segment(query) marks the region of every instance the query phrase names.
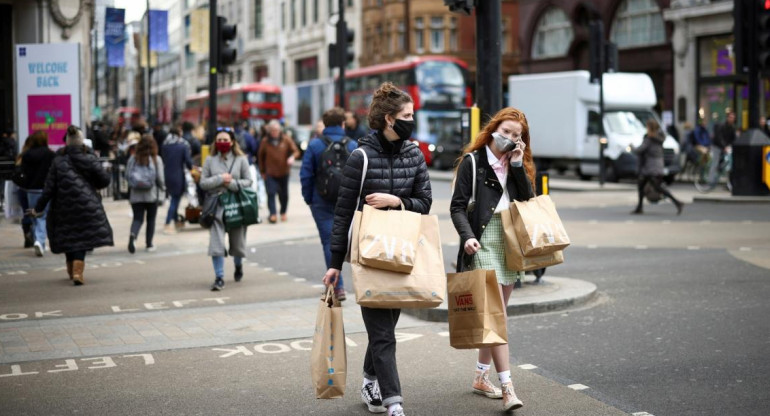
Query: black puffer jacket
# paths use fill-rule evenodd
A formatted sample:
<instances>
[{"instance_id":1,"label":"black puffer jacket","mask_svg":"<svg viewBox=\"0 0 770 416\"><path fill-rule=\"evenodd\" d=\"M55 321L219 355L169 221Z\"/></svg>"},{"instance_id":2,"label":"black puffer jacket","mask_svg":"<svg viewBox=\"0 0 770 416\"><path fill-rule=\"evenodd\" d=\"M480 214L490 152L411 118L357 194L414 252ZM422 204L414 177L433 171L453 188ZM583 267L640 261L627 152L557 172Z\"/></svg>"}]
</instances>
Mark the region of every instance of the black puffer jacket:
<instances>
[{"instance_id":1,"label":"black puffer jacket","mask_svg":"<svg viewBox=\"0 0 770 416\"><path fill-rule=\"evenodd\" d=\"M35 207L36 211L41 212L49 201L51 202L47 219L47 231L52 253L62 253L89 250L97 247L113 245L113 233L97 190L109 186L110 176L102 167L95 155L84 150L84 146L66 146L58 151L49 171L41 197Z\"/></svg>"},{"instance_id":2,"label":"black puffer jacket","mask_svg":"<svg viewBox=\"0 0 770 416\"><path fill-rule=\"evenodd\" d=\"M46 146L38 146L30 149L22 155L22 162L21 164L24 177L23 189L36 190L43 189L49 169L55 156L54 152Z\"/></svg>"},{"instance_id":3,"label":"black puffer jacket","mask_svg":"<svg viewBox=\"0 0 770 416\"><path fill-rule=\"evenodd\" d=\"M450 205L451 218L460 238L460 246L457 259L457 272L467 270L472 263L473 256L466 255L464 249L465 242L473 237L480 241L485 228L491 219L503 193L503 188L488 161L486 147L482 149L473 153L476 163L476 200L475 207L471 213L467 213L468 203L472 194L472 164L468 157L464 157L459 167L454 190ZM509 197L513 200L525 201L534 196L531 184L523 167L509 167L506 186Z\"/></svg>"},{"instance_id":4,"label":"black puffer jacket","mask_svg":"<svg viewBox=\"0 0 770 416\"><path fill-rule=\"evenodd\" d=\"M362 209L367 195L374 193L386 193L400 197L407 210L428 215L432 202L432 192L426 163L423 154L415 144L403 141L389 142L378 132L373 132L358 141L359 148L365 151L368 158L368 167L359 205L356 206L363 167L363 156L358 151L353 152L346 163L343 173L344 177L340 188L336 205L331 240L331 248L332 254L331 267L341 269L348 246L348 231L355 211Z\"/></svg>"}]
</instances>

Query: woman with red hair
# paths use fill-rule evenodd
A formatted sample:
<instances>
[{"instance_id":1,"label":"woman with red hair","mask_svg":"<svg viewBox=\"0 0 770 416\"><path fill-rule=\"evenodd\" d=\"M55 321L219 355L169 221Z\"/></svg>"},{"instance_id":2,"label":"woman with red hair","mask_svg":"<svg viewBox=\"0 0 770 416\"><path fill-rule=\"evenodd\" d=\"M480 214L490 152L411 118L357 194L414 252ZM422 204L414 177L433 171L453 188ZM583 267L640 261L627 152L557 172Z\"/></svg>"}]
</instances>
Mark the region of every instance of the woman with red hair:
<instances>
[{"instance_id":1,"label":"woman with red hair","mask_svg":"<svg viewBox=\"0 0 770 416\"><path fill-rule=\"evenodd\" d=\"M512 108L503 108L493 117L473 142L468 145L460 159L456 171L456 181L450 206L451 218L461 240L457 263L457 272L473 269L495 270L500 287L501 299L505 309L514 285L525 273L506 269L501 212L508 212L510 202L514 200L524 201L534 196L534 179L535 170L530 145L529 127L525 115L519 110ZM473 386L474 393L497 399L503 398L504 411L524 406L515 394L510 373L508 344L480 349ZM488 380L492 360L498 373L502 389L496 387Z\"/></svg>"}]
</instances>

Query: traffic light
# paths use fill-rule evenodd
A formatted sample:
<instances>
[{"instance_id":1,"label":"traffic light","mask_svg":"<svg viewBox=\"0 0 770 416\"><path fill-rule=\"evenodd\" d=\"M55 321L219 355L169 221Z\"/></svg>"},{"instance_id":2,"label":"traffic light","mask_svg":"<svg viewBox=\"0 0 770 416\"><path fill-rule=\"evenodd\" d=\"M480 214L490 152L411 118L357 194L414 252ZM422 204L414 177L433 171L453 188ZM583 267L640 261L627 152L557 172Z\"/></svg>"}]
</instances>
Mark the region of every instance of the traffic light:
<instances>
[{"instance_id":1,"label":"traffic light","mask_svg":"<svg viewBox=\"0 0 770 416\"><path fill-rule=\"evenodd\" d=\"M329 67L330 69L338 67L339 65L338 60L339 62L339 55L337 51L337 45L333 43L328 45L328 57Z\"/></svg>"},{"instance_id":2,"label":"traffic light","mask_svg":"<svg viewBox=\"0 0 770 416\"><path fill-rule=\"evenodd\" d=\"M735 0L733 12L734 24L733 32L735 38L733 48L737 74L748 73L749 64L749 60L752 49L753 28L752 17L747 6L751 4L744 0Z\"/></svg>"},{"instance_id":3,"label":"traffic light","mask_svg":"<svg viewBox=\"0 0 770 416\"><path fill-rule=\"evenodd\" d=\"M218 16L218 53L219 51L217 70L221 73L226 73L228 65L234 63L236 59L237 53L236 49L231 46L229 43L235 39L237 31L237 25L227 25L227 19L221 16Z\"/></svg>"},{"instance_id":4,"label":"traffic light","mask_svg":"<svg viewBox=\"0 0 770 416\"><path fill-rule=\"evenodd\" d=\"M346 39L345 64L346 66L353 62L355 58L355 46L354 48L355 32L351 29L346 29Z\"/></svg>"},{"instance_id":5,"label":"traffic light","mask_svg":"<svg viewBox=\"0 0 770 416\"><path fill-rule=\"evenodd\" d=\"M757 38L757 49L758 69L763 72L770 70L770 0L765 0L760 2L760 7L757 16L757 30L756 34Z\"/></svg>"},{"instance_id":6,"label":"traffic light","mask_svg":"<svg viewBox=\"0 0 770 416\"><path fill-rule=\"evenodd\" d=\"M449 7L450 11L455 12L463 13L470 16L472 10L474 6L474 0L444 0L444 4Z\"/></svg>"},{"instance_id":7,"label":"traffic light","mask_svg":"<svg viewBox=\"0 0 770 416\"><path fill-rule=\"evenodd\" d=\"M603 22L599 20L594 20L589 23L589 61L590 83L598 82L601 75L604 71L605 59L605 53L603 29Z\"/></svg>"}]
</instances>

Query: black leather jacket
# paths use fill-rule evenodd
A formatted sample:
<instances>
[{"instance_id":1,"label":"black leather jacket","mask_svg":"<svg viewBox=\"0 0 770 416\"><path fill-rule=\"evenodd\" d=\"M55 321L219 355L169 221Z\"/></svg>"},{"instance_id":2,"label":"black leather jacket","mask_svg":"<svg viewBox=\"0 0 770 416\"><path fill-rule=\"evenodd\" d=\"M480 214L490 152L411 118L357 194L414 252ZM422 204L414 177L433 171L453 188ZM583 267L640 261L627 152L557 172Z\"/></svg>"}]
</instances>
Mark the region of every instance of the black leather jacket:
<instances>
[{"instance_id":1,"label":"black leather jacket","mask_svg":"<svg viewBox=\"0 0 770 416\"><path fill-rule=\"evenodd\" d=\"M348 231L355 211L362 209L367 195L374 193L387 193L401 198L407 210L428 215L432 202L431 186L424 156L416 145L407 141L388 142L379 132L373 132L359 139L359 148L365 151L368 158L368 166L360 203L356 206L363 167L363 156L357 151L353 152L347 161L343 171L344 178L339 190L335 211L331 240L332 257L330 267L341 269L348 246Z\"/></svg>"},{"instance_id":2,"label":"black leather jacket","mask_svg":"<svg viewBox=\"0 0 770 416\"><path fill-rule=\"evenodd\" d=\"M475 208L468 214L467 209L472 192L472 162L465 156L458 169L457 177L450 205L451 219L460 237L460 246L457 259L457 272L467 270L472 263L473 257L465 254L464 247L465 243L468 239L475 238L480 241L485 228L489 222L503 194L503 189L494 171L489 164L485 148L473 153L476 163L476 199ZM506 186L509 197L513 200L526 201L534 196L531 184L523 167L509 167Z\"/></svg>"}]
</instances>

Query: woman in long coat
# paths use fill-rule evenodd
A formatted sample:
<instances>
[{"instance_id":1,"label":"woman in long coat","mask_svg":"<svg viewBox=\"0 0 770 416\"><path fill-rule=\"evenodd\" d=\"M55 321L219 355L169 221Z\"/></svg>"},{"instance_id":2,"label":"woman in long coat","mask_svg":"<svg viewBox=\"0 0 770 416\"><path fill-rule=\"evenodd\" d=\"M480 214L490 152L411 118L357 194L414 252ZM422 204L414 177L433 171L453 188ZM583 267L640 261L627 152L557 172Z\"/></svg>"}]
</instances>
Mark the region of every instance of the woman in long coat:
<instances>
[{"instance_id":1,"label":"woman in long coat","mask_svg":"<svg viewBox=\"0 0 770 416\"><path fill-rule=\"evenodd\" d=\"M47 231L52 253L65 253L68 275L76 286L84 284L83 272L86 252L102 246L113 246L113 233L97 190L107 187L110 183L110 174L104 170L96 156L85 147L82 133L78 127L70 125L67 130L66 145L57 152L48 174L42 194L29 214L34 215L43 211L50 201L47 222Z\"/></svg>"}]
</instances>

